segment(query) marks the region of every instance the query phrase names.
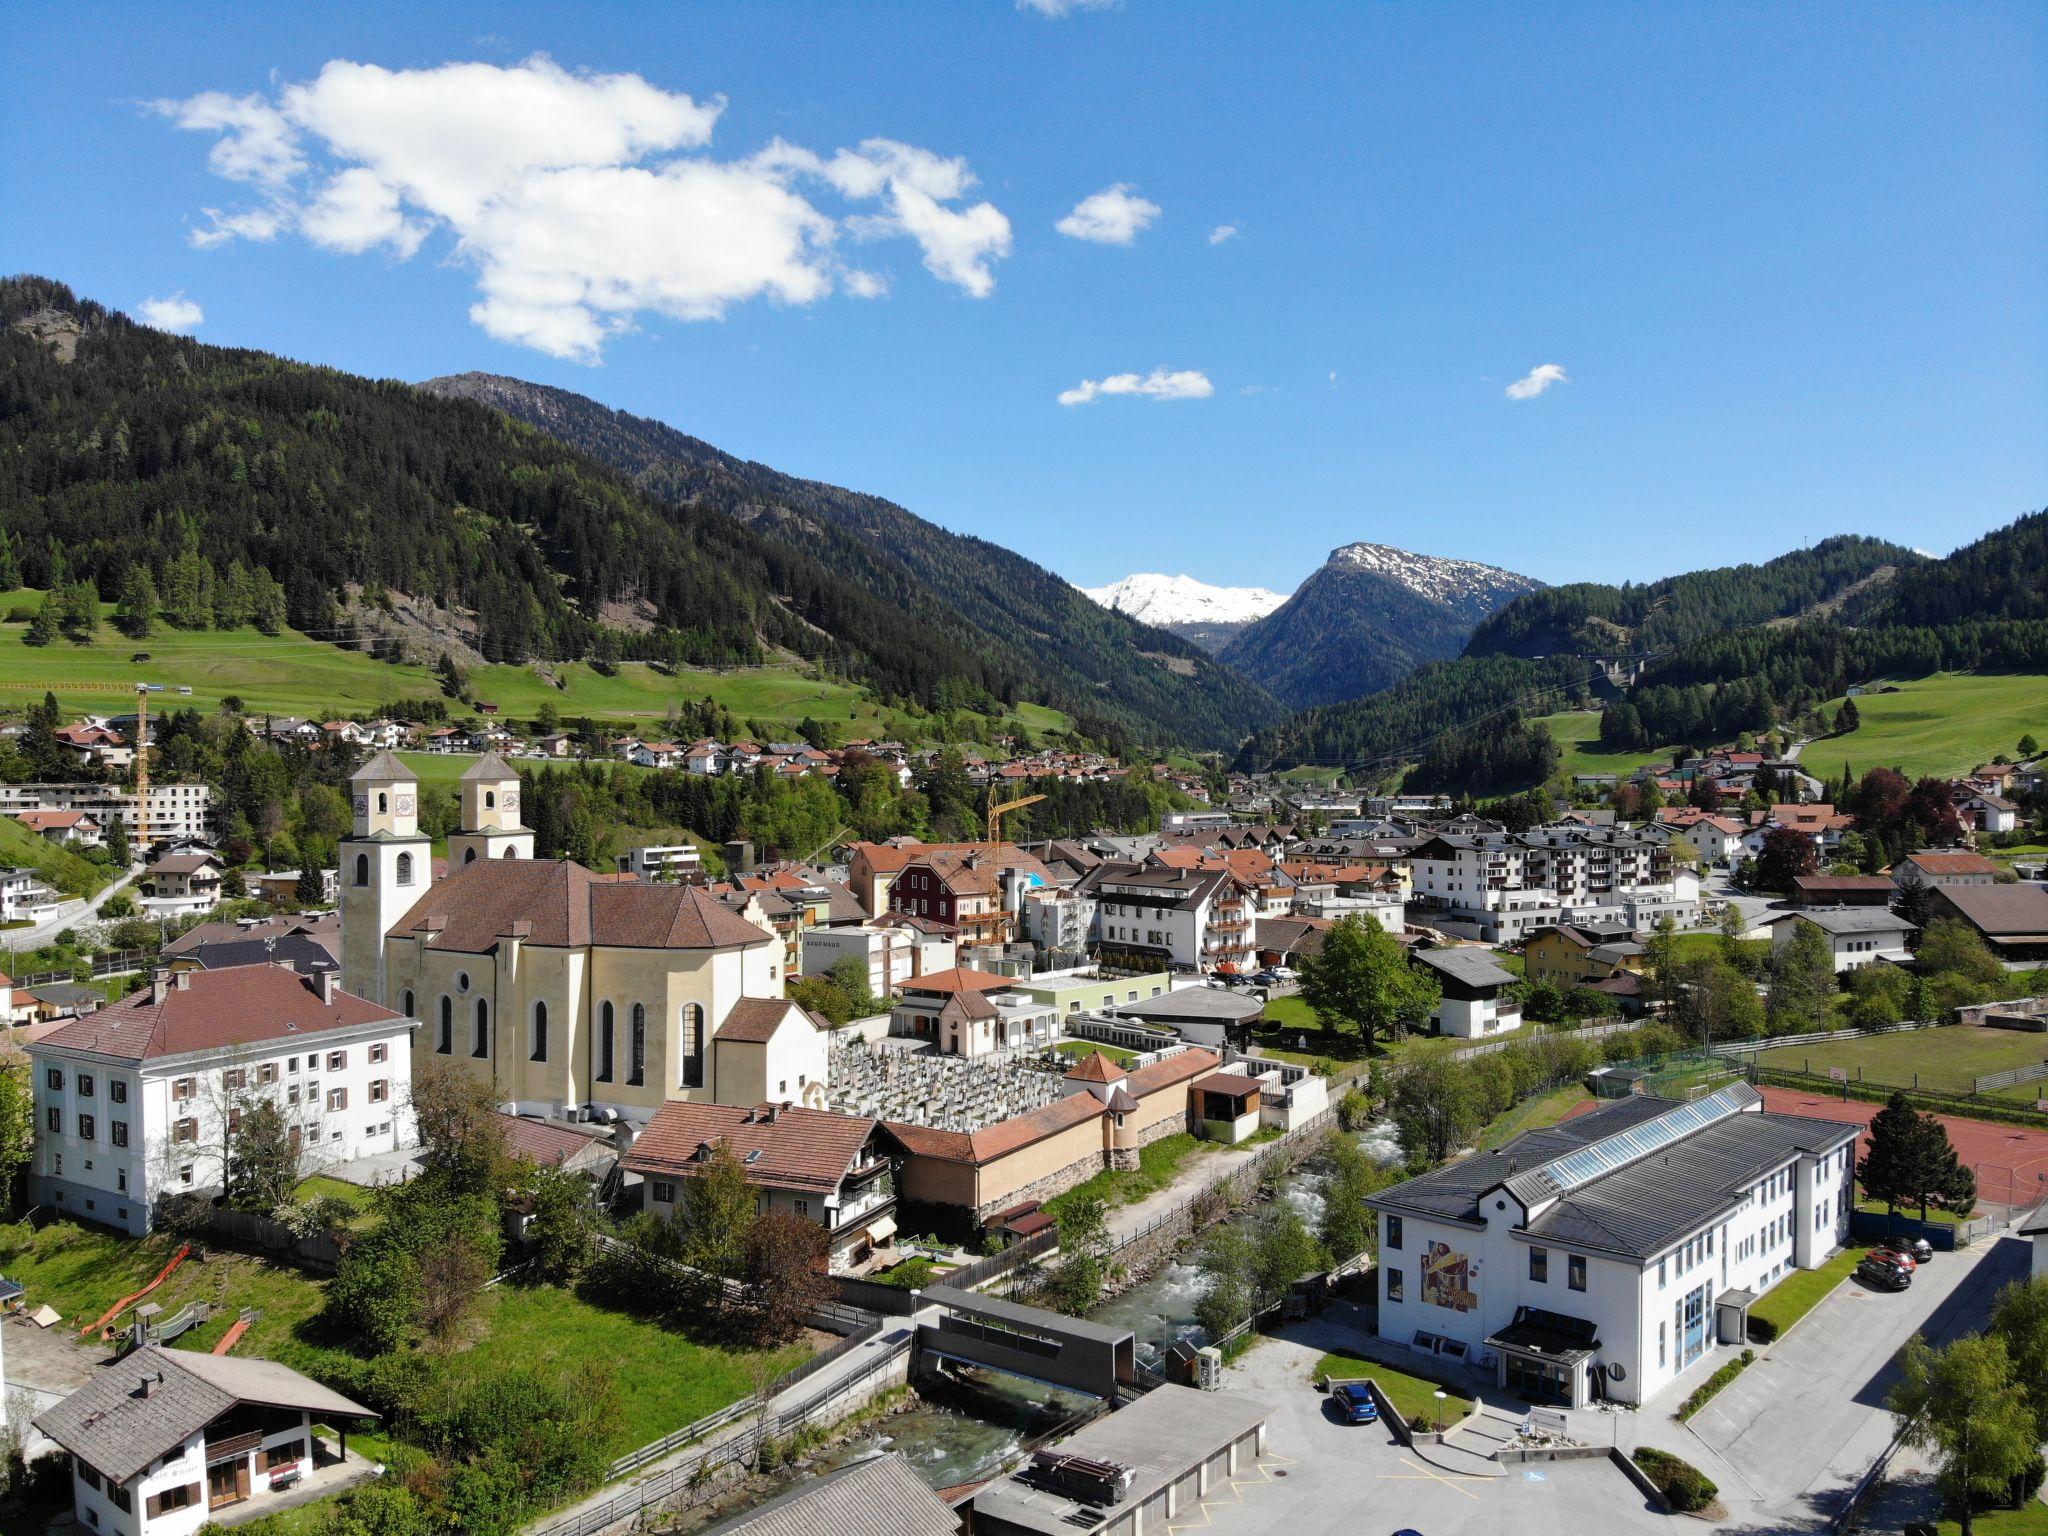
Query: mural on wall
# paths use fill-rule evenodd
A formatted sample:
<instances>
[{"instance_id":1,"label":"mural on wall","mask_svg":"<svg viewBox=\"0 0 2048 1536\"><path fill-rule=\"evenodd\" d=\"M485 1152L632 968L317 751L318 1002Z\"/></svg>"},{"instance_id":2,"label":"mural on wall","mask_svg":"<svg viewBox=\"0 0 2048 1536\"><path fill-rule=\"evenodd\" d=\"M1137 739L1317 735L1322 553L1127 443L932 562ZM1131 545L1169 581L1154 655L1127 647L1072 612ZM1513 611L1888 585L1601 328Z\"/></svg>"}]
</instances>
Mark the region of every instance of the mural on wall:
<instances>
[{"instance_id":1,"label":"mural on wall","mask_svg":"<svg viewBox=\"0 0 2048 1536\"><path fill-rule=\"evenodd\" d=\"M1466 1255L1451 1250L1446 1242L1432 1241L1426 1245L1421 1260L1423 1301L1430 1304L1461 1312L1475 1311L1479 1301L1473 1286L1477 1268Z\"/></svg>"}]
</instances>

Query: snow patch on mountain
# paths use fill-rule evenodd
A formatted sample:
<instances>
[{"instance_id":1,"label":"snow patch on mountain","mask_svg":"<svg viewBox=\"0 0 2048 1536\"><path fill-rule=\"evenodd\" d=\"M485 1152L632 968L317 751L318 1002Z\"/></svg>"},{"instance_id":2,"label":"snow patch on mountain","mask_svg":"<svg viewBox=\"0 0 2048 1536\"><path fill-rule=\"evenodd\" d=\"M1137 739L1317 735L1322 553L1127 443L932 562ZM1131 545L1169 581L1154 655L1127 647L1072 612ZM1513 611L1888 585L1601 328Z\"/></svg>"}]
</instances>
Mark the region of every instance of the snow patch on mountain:
<instances>
[{"instance_id":1,"label":"snow patch on mountain","mask_svg":"<svg viewBox=\"0 0 2048 1536\"><path fill-rule=\"evenodd\" d=\"M1243 624L1266 616L1286 601L1286 595L1257 587L1219 587L1182 574L1139 573L1102 587L1079 589L1098 604L1147 625Z\"/></svg>"},{"instance_id":2,"label":"snow patch on mountain","mask_svg":"<svg viewBox=\"0 0 2048 1536\"><path fill-rule=\"evenodd\" d=\"M1542 584L1496 567L1469 560L1424 555L1391 546L1358 541L1333 550L1326 564L1330 568L1368 571L1398 582L1417 594L1454 607L1477 598L1495 597L1503 591L1518 592L1533 590Z\"/></svg>"}]
</instances>

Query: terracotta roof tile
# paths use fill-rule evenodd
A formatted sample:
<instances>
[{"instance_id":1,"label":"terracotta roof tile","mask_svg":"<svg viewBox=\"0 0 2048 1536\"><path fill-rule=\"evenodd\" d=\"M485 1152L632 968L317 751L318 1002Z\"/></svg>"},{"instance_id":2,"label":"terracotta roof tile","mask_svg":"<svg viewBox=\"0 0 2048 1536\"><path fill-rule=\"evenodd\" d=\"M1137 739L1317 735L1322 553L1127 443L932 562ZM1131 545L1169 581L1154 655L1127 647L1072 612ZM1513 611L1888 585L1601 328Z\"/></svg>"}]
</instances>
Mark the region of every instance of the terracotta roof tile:
<instances>
[{"instance_id":1,"label":"terracotta roof tile","mask_svg":"<svg viewBox=\"0 0 2048 1536\"><path fill-rule=\"evenodd\" d=\"M1089 1053L1065 1074L1065 1080L1072 1082L1095 1083L1105 1084L1118 1082L1127 1075L1103 1051L1094 1051Z\"/></svg>"},{"instance_id":2,"label":"terracotta roof tile","mask_svg":"<svg viewBox=\"0 0 2048 1536\"><path fill-rule=\"evenodd\" d=\"M160 997L152 986L71 1022L46 1037L45 1044L100 1053L135 1062L198 1051L227 1049L276 1039L297 1038L374 1021L402 1019L399 1013L337 988L330 1001L322 1002L319 982L277 965L260 964L183 973L165 986Z\"/></svg>"},{"instance_id":3,"label":"terracotta roof tile","mask_svg":"<svg viewBox=\"0 0 2048 1536\"><path fill-rule=\"evenodd\" d=\"M874 1119L795 1107L753 1107L668 1101L661 1106L622 1161L626 1169L646 1175L692 1175L700 1166L697 1150L707 1143L722 1144L743 1162L750 1184L831 1194L856 1161L877 1123ZM749 1153L761 1154L749 1162Z\"/></svg>"},{"instance_id":4,"label":"terracotta roof tile","mask_svg":"<svg viewBox=\"0 0 2048 1536\"><path fill-rule=\"evenodd\" d=\"M926 993L950 994L969 991L986 992L1010 989L1017 985L1016 980L968 967L956 967L951 969L933 972L901 983L901 990Z\"/></svg>"},{"instance_id":5,"label":"terracotta roof tile","mask_svg":"<svg viewBox=\"0 0 2048 1536\"><path fill-rule=\"evenodd\" d=\"M748 921L701 887L648 884L625 877L599 875L571 861L496 859L467 863L430 887L390 931L401 936L429 932L428 949L488 953L522 921L532 924L526 939L539 947L570 948L592 945L633 948L696 949L740 947L770 941L772 935Z\"/></svg>"},{"instance_id":6,"label":"terracotta roof tile","mask_svg":"<svg viewBox=\"0 0 2048 1536\"><path fill-rule=\"evenodd\" d=\"M715 1032L714 1039L754 1043L767 1043L793 1012L807 1021L809 1016L793 1002L783 999L741 998L735 1004Z\"/></svg>"}]
</instances>

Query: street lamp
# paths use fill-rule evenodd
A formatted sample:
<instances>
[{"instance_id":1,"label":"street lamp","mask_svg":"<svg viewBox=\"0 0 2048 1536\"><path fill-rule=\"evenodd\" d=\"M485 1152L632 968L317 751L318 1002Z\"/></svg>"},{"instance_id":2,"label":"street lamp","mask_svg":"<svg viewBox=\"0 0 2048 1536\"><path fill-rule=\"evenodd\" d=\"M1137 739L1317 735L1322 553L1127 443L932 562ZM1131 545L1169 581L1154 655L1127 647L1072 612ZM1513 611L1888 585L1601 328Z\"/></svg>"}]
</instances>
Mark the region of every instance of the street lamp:
<instances>
[{"instance_id":1,"label":"street lamp","mask_svg":"<svg viewBox=\"0 0 2048 1536\"><path fill-rule=\"evenodd\" d=\"M1437 1402L1436 1425L1437 1432L1441 1435L1443 1428L1444 1404L1448 1394L1446 1390L1439 1388L1433 1394Z\"/></svg>"}]
</instances>

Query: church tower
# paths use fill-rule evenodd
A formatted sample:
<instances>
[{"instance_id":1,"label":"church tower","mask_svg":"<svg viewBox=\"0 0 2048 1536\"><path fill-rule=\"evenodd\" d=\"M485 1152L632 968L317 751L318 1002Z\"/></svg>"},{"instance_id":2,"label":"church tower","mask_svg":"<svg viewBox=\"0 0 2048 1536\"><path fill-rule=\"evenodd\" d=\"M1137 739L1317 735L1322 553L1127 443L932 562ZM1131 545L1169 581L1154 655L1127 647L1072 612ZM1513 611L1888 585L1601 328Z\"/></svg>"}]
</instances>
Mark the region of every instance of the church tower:
<instances>
[{"instance_id":1,"label":"church tower","mask_svg":"<svg viewBox=\"0 0 2048 1536\"><path fill-rule=\"evenodd\" d=\"M475 860L511 857L529 859L534 856L534 833L520 821L520 781L516 770L497 752L488 752L462 776L460 783L461 830L448 837L449 866L452 872Z\"/></svg>"},{"instance_id":2,"label":"church tower","mask_svg":"<svg viewBox=\"0 0 2048 1536\"><path fill-rule=\"evenodd\" d=\"M339 843L342 927L342 986L346 990L387 1005L384 981L384 936L433 881L432 843L418 828L417 777L391 751L375 753L352 777L353 831Z\"/></svg>"}]
</instances>

